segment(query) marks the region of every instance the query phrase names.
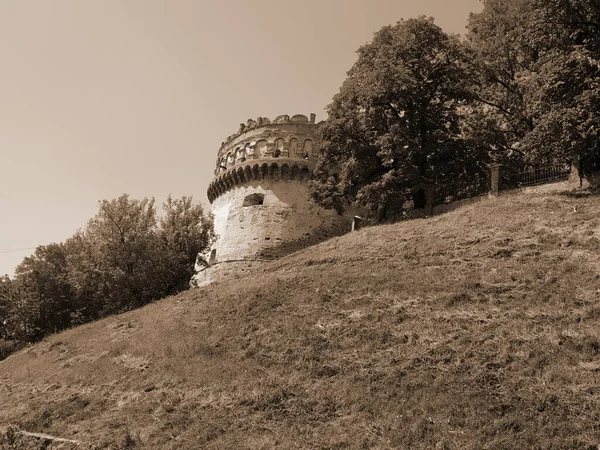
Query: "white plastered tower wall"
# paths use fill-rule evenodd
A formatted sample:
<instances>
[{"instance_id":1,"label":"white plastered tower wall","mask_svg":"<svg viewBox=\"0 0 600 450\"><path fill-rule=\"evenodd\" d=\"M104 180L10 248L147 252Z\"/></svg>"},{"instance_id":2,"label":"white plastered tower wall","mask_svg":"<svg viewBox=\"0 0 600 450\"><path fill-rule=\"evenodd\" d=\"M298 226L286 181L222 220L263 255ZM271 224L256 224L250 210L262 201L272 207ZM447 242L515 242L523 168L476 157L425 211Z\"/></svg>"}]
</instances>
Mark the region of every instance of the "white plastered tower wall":
<instances>
[{"instance_id":1,"label":"white plastered tower wall","mask_svg":"<svg viewBox=\"0 0 600 450\"><path fill-rule=\"evenodd\" d=\"M312 177L315 164L319 154L320 138L319 129L322 123L315 123L315 117L312 113L310 119L303 115L289 116L279 116L272 122L265 118L250 120L224 142L218 152L215 176L208 189L208 196L211 206L217 238L210 252L202 256L210 262L209 267L198 263L192 285L203 285L213 280L228 267L235 267L241 263L275 258L294 250L316 243L329 237L342 234L350 230L350 219L332 210L327 210L317 205L311 198L308 182Z\"/></svg>"},{"instance_id":2,"label":"white plastered tower wall","mask_svg":"<svg viewBox=\"0 0 600 450\"><path fill-rule=\"evenodd\" d=\"M270 251L282 247L291 242L312 241L327 237L338 229L342 230L346 220L333 211L320 208L311 200L307 183L303 181L282 181L263 180L255 182L250 182L226 193L214 201L212 208L215 220L215 231L218 235L218 239L214 246L215 251L215 262L219 262L246 259L258 259L273 255ZM257 194L263 196L263 205L243 206L245 198Z\"/></svg>"}]
</instances>

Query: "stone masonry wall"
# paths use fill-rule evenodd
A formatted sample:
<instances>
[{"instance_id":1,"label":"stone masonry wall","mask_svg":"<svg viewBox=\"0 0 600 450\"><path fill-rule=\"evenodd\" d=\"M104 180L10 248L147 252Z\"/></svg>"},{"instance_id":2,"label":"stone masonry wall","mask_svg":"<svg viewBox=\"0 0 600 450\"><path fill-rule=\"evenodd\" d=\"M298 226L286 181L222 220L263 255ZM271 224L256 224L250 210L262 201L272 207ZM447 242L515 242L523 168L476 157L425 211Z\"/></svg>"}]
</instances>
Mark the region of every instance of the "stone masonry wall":
<instances>
[{"instance_id":1,"label":"stone masonry wall","mask_svg":"<svg viewBox=\"0 0 600 450\"><path fill-rule=\"evenodd\" d=\"M349 220L332 210L326 210L316 205L311 199L306 181L301 180L291 181L256 180L244 184L219 196L213 203L212 210L214 215L215 231L219 237L213 248L216 252L214 262L248 259L258 259L275 256L273 250L287 246L294 242L311 242L349 231ZM244 200L248 197L256 194L264 196L262 205L244 206Z\"/></svg>"}]
</instances>

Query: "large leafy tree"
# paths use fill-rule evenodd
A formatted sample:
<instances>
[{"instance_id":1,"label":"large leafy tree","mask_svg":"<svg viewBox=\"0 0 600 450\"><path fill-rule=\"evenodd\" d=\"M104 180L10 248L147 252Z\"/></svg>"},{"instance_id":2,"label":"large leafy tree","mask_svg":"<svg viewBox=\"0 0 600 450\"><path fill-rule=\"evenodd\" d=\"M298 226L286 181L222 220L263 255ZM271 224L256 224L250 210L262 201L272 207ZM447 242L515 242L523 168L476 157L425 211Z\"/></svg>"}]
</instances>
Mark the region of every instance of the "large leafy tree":
<instances>
[{"instance_id":1,"label":"large leafy tree","mask_svg":"<svg viewBox=\"0 0 600 450\"><path fill-rule=\"evenodd\" d=\"M485 158L477 147L471 147L462 139L461 116L470 98L471 69L463 46L457 37L449 36L433 23L433 19L423 17L399 22L394 26L386 26L375 34L373 41L358 50L358 60L348 73L348 77L328 108L329 117L323 129L322 157L320 162L323 173L327 168L338 167L339 178L322 176L312 183L313 195L318 202L329 207L342 208L344 204L355 202L367 207L372 217L381 219L390 205L403 203L416 185L435 184L439 190L453 191L453 185L477 176L484 170Z\"/></svg>"},{"instance_id":2,"label":"large leafy tree","mask_svg":"<svg viewBox=\"0 0 600 450\"><path fill-rule=\"evenodd\" d=\"M471 116L470 136L504 158L518 155L522 161L535 165L556 163L582 158L595 161L598 155L598 133L600 129L600 60L600 3L596 0L485 0L483 11L470 17L468 41L474 54L480 82L477 94L479 104Z\"/></svg>"},{"instance_id":3,"label":"large leafy tree","mask_svg":"<svg viewBox=\"0 0 600 450\"><path fill-rule=\"evenodd\" d=\"M69 259L71 284L75 287L81 308L86 316L101 316L107 313L122 311L145 304L155 299L186 289L192 275L197 255L209 247L213 238L212 219L204 214L202 206L194 203L191 197L176 199L169 197L163 206L164 215L159 219L153 199L136 200L124 195L119 198L100 202L98 214L90 220L86 228L69 240L68 244L72 250Z\"/></svg>"},{"instance_id":4,"label":"large leafy tree","mask_svg":"<svg viewBox=\"0 0 600 450\"><path fill-rule=\"evenodd\" d=\"M598 164L600 132L600 2L596 0L531 0L534 12L530 17L527 35L539 56L537 75L528 79L528 109L537 120L535 129L524 139L524 146L536 154L544 154L542 149L564 158L581 159L590 163Z\"/></svg>"},{"instance_id":5,"label":"large leafy tree","mask_svg":"<svg viewBox=\"0 0 600 450\"><path fill-rule=\"evenodd\" d=\"M12 282L8 275L0 276L0 338L5 338L7 333L6 328L10 314L10 310L13 298L13 293Z\"/></svg>"},{"instance_id":6,"label":"large leafy tree","mask_svg":"<svg viewBox=\"0 0 600 450\"><path fill-rule=\"evenodd\" d=\"M15 286L13 282L6 274L0 277L0 360L4 359L8 355L19 348L19 345L17 333L19 326L22 322L22 318L17 316L17 300Z\"/></svg>"},{"instance_id":7,"label":"large leafy tree","mask_svg":"<svg viewBox=\"0 0 600 450\"><path fill-rule=\"evenodd\" d=\"M155 276L156 267L153 260L161 257L155 253L158 248L156 208L152 199L135 200L124 195L119 198L100 202L98 213L89 221L85 230L76 237L76 241L69 243L74 250L69 259L71 281L80 297L84 294L88 299L99 314L124 310L144 304L156 297Z\"/></svg>"},{"instance_id":8,"label":"large leafy tree","mask_svg":"<svg viewBox=\"0 0 600 450\"><path fill-rule=\"evenodd\" d=\"M0 278L0 360L11 352L23 346L25 343L34 341L43 335L43 331L40 312L43 308L36 299L35 292L28 291L18 279L12 280L6 275Z\"/></svg>"},{"instance_id":9,"label":"large leafy tree","mask_svg":"<svg viewBox=\"0 0 600 450\"><path fill-rule=\"evenodd\" d=\"M11 317L13 314L13 309L15 302L14 287L11 279L6 275L0 277L0 359L2 359L6 350L11 347L12 347L11 342L13 338L13 327L11 323Z\"/></svg>"},{"instance_id":10,"label":"large leafy tree","mask_svg":"<svg viewBox=\"0 0 600 450\"><path fill-rule=\"evenodd\" d=\"M534 127L534 120L528 113L523 86L520 80L532 74L535 57L528 44L524 42L520 33L531 7L522 0L485 0L483 13L471 14L469 22L468 44L472 52L477 84L473 95L478 101L472 105L469 114L464 117L468 138L487 148L497 160L504 162L510 157L518 155L522 161L524 154L520 149L521 141Z\"/></svg>"},{"instance_id":11,"label":"large leafy tree","mask_svg":"<svg viewBox=\"0 0 600 450\"><path fill-rule=\"evenodd\" d=\"M118 199L100 201L98 212L85 227L63 243L40 246L16 268L14 281L6 276L0 278L0 358L17 348L51 333L113 313L124 311L177 292L186 289L192 275L197 255L209 248L214 237L211 217L205 215L202 206L193 202L191 197L176 199L169 197L163 206L164 214L159 218L152 199L135 200L124 194Z\"/></svg>"}]
</instances>

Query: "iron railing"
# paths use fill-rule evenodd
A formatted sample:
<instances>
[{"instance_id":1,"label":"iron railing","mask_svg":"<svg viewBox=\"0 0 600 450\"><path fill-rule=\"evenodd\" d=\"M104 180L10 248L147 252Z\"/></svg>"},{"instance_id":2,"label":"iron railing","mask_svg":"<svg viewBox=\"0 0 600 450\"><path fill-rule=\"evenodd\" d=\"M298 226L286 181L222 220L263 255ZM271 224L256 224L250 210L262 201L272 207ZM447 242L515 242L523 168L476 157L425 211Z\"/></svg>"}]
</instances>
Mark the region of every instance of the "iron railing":
<instances>
[{"instance_id":1,"label":"iron railing","mask_svg":"<svg viewBox=\"0 0 600 450\"><path fill-rule=\"evenodd\" d=\"M518 186L521 187L533 186L550 183L568 180L571 172L571 168L570 165L557 165L538 168L533 168L520 172L518 176Z\"/></svg>"},{"instance_id":2,"label":"iron railing","mask_svg":"<svg viewBox=\"0 0 600 450\"><path fill-rule=\"evenodd\" d=\"M434 201L434 205L446 204L455 201L487 194L490 190L490 182L489 173L483 173L469 179L465 180L460 179L455 181L451 189L444 191L436 190L436 197Z\"/></svg>"},{"instance_id":3,"label":"iron railing","mask_svg":"<svg viewBox=\"0 0 600 450\"><path fill-rule=\"evenodd\" d=\"M503 191L563 181L567 181L571 174L571 164L566 164L542 167L528 167L520 172L515 168L505 172L500 169L501 176L499 189ZM465 199L485 195L492 192L490 172L482 171L467 178L459 177L444 189L436 188L433 200L433 206L439 206ZM423 188L413 193L413 198L405 201L401 204L397 203L389 206L387 210L388 217L415 218L414 212L423 211L422 207L416 207L417 200L416 193L426 195ZM426 201L422 197L420 201Z\"/></svg>"}]
</instances>

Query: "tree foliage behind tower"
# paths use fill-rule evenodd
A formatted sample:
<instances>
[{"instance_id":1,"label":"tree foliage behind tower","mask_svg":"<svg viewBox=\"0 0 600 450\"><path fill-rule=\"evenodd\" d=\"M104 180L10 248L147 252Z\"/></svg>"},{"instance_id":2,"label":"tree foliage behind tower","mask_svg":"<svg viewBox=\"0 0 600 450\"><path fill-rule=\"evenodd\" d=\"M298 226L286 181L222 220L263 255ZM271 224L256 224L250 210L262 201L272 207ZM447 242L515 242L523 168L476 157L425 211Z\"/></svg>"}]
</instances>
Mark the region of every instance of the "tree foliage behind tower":
<instances>
[{"instance_id":1,"label":"tree foliage behind tower","mask_svg":"<svg viewBox=\"0 0 600 450\"><path fill-rule=\"evenodd\" d=\"M373 41L358 50L358 60L348 73L348 77L328 108L329 118L323 130L321 168L338 167L340 171L339 181L323 177L312 183L313 195L318 202L326 206L341 208L344 203L356 202L367 207L372 216L383 216L388 204L401 202L408 197L411 189L417 184L435 184L451 191L451 185L464 181L484 170L485 161L478 147L469 145L462 138L460 118L471 97L471 69L466 51L457 37L447 35L430 19L422 17L399 22L394 26L385 27L375 34Z\"/></svg>"}]
</instances>

